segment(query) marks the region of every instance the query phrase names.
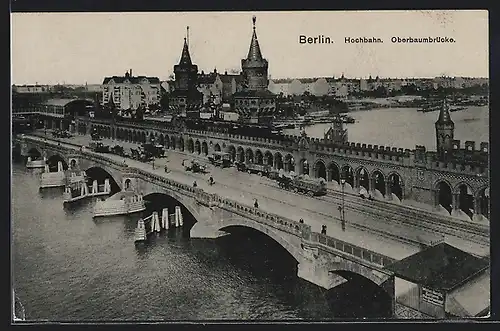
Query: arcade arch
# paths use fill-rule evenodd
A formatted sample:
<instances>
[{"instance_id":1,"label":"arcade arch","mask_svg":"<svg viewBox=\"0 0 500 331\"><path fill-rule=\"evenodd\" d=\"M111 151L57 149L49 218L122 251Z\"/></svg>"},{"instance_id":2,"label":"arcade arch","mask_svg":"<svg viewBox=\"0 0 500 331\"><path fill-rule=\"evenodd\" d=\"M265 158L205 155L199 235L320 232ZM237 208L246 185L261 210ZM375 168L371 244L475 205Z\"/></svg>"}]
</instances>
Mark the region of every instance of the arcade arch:
<instances>
[{"instance_id":1,"label":"arcade arch","mask_svg":"<svg viewBox=\"0 0 500 331\"><path fill-rule=\"evenodd\" d=\"M465 183L460 183L462 184L457 185L454 192L457 196L457 202L456 207L461 210L470 217L472 218L474 211L474 195L472 190L470 186Z\"/></svg>"},{"instance_id":2,"label":"arcade arch","mask_svg":"<svg viewBox=\"0 0 500 331\"><path fill-rule=\"evenodd\" d=\"M255 163L259 165L262 165L263 163L263 156L261 151L259 150L258 149L255 153Z\"/></svg>"},{"instance_id":3,"label":"arcade arch","mask_svg":"<svg viewBox=\"0 0 500 331\"><path fill-rule=\"evenodd\" d=\"M314 169L316 178L322 178L326 180L327 178L327 173L325 164L322 160L318 160L315 165Z\"/></svg>"},{"instance_id":4,"label":"arcade arch","mask_svg":"<svg viewBox=\"0 0 500 331\"><path fill-rule=\"evenodd\" d=\"M203 141L201 145L201 148L202 154L206 156L207 154L208 156L208 145L206 141Z\"/></svg>"},{"instance_id":5,"label":"arcade arch","mask_svg":"<svg viewBox=\"0 0 500 331\"><path fill-rule=\"evenodd\" d=\"M279 170L283 169L284 165L283 161L283 157L282 157L281 153L277 152L274 156L274 162L275 168Z\"/></svg>"},{"instance_id":6,"label":"arcade arch","mask_svg":"<svg viewBox=\"0 0 500 331\"><path fill-rule=\"evenodd\" d=\"M201 154L201 145L199 141L197 139L196 142L194 144L194 149L197 154Z\"/></svg>"},{"instance_id":7,"label":"arcade arch","mask_svg":"<svg viewBox=\"0 0 500 331\"><path fill-rule=\"evenodd\" d=\"M378 170L376 170L372 172L373 187L376 191L377 189L384 197L386 194L386 185L384 176L382 172Z\"/></svg>"},{"instance_id":8,"label":"arcade arch","mask_svg":"<svg viewBox=\"0 0 500 331\"><path fill-rule=\"evenodd\" d=\"M393 194L397 196L399 200L403 200L403 183L402 179L400 175L394 172L394 173L389 174L388 179L390 194Z\"/></svg>"},{"instance_id":9,"label":"arcade arch","mask_svg":"<svg viewBox=\"0 0 500 331\"><path fill-rule=\"evenodd\" d=\"M341 174L341 179L342 177L345 181L345 182L350 184L352 188L353 186L354 188L354 173L352 168L350 165L346 165L342 167Z\"/></svg>"},{"instance_id":10,"label":"arcade arch","mask_svg":"<svg viewBox=\"0 0 500 331\"><path fill-rule=\"evenodd\" d=\"M189 153L194 153L195 149L194 147L194 143L192 139L190 137L187 141L187 148Z\"/></svg>"},{"instance_id":11,"label":"arcade arch","mask_svg":"<svg viewBox=\"0 0 500 331\"><path fill-rule=\"evenodd\" d=\"M438 182L437 182L435 188L436 186L437 193L436 191L437 197L437 205L441 205L444 209L445 208L450 214L452 210L452 192L451 187L446 181L442 180Z\"/></svg>"}]
</instances>

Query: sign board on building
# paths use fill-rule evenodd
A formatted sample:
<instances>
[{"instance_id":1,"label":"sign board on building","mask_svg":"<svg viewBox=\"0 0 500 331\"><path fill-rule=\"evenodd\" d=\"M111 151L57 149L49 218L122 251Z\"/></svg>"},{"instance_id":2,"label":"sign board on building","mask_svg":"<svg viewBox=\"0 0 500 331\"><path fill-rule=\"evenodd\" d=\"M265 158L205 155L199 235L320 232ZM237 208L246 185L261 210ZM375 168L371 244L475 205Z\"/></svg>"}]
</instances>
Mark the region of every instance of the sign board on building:
<instances>
[{"instance_id":1,"label":"sign board on building","mask_svg":"<svg viewBox=\"0 0 500 331\"><path fill-rule=\"evenodd\" d=\"M443 294L429 289L422 287L422 301L424 301L431 304L439 306L443 306L444 300Z\"/></svg>"}]
</instances>

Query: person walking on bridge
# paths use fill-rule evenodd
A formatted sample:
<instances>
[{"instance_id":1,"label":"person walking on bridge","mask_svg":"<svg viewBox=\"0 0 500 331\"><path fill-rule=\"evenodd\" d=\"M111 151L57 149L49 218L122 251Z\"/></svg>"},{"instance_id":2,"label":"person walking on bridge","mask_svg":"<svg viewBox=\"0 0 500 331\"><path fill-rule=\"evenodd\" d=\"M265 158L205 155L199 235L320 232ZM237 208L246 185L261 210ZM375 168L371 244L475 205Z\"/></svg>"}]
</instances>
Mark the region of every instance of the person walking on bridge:
<instances>
[{"instance_id":1,"label":"person walking on bridge","mask_svg":"<svg viewBox=\"0 0 500 331\"><path fill-rule=\"evenodd\" d=\"M257 199L255 199L254 204L254 208L258 208L259 206Z\"/></svg>"}]
</instances>

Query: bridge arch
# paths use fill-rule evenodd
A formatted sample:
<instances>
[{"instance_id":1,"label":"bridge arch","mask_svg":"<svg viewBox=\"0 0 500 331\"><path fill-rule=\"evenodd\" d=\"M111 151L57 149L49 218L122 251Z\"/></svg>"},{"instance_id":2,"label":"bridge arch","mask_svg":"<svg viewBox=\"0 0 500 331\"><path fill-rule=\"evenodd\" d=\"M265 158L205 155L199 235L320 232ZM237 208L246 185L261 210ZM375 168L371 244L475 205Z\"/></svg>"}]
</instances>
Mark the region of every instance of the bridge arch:
<instances>
[{"instance_id":1,"label":"bridge arch","mask_svg":"<svg viewBox=\"0 0 500 331\"><path fill-rule=\"evenodd\" d=\"M263 164L263 155L262 153L258 148L255 153L255 163L261 165Z\"/></svg>"},{"instance_id":2,"label":"bridge arch","mask_svg":"<svg viewBox=\"0 0 500 331\"><path fill-rule=\"evenodd\" d=\"M304 257L301 250L298 246L291 243L279 233L268 226L259 223L254 221L245 219L229 218L218 223L217 229L222 231L230 227L244 227L251 228L260 232L266 235L272 239L280 245L299 263L303 262Z\"/></svg>"},{"instance_id":3,"label":"bridge arch","mask_svg":"<svg viewBox=\"0 0 500 331\"><path fill-rule=\"evenodd\" d=\"M54 154L47 158L47 163L51 172L56 171L57 171L58 167L58 162L61 162L63 167L63 170L68 170L68 164L64 158L60 155L58 154Z\"/></svg>"},{"instance_id":4,"label":"bridge arch","mask_svg":"<svg viewBox=\"0 0 500 331\"><path fill-rule=\"evenodd\" d=\"M221 152L221 147L217 142L214 146L214 151L217 152Z\"/></svg>"},{"instance_id":5,"label":"bridge arch","mask_svg":"<svg viewBox=\"0 0 500 331\"><path fill-rule=\"evenodd\" d=\"M180 138L179 136L178 142L178 146L180 151L184 151L185 147L185 142L182 136Z\"/></svg>"},{"instance_id":6,"label":"bridge arch","mask_svg":"<svg viewBox=\"0 0 500 331\"><path fill-rule=\"evenodd\" d=\"M248 163L253 163L254 161L254 154L252 149L250 148L248 148L245 153L245 161Z\"/></svg>"},{"instance_id":7,"label":"bridge arch","mask_svg":"<svg viewBox=\"0 0 500 331\"><path fill-rule=\"evenodd\" d=\"M488 219L490 218L490 204L489 200L490 200L489 188L490 187L486 186L479 189L476 194L477 212L478 214L482 215Z\"/></svg>"},{"instance_id":8,"label":"bridge arch","mask_svg":"<svg viewBox=\"0 0 500 331\"><path fill-rule=\"evenodd\" d=\"M279 170L283 169L284 165L283 158L282 154L278 152L276 152L274 156L274 162L275 168Z\"/></svg>"},{"instance_id":9,"label":"bridge arch","mask_svg":"<svg viewBox=\"0 0 500 331\"><path fill-rule=\"evenodd\" d=\"M243 148L244 147L239 146L239 148L238 146L236 150L237 156L237 161L240 162L245 162L245 152Z\"/></svg>"},{"instance_id":10,"label":"bridge arch","mask_svg":"<svg viewBox=\"0 0 500 331\"><path fill-rule=\"evenodd\" d=\"M203 218L196 207L180 194L170 190L168 192L161 188L153 184L153 187L144 194L143 197L146 200L150 200L155 197L163 198L167 203L169 198L175 205L179 205L184 216L186 211L188 212L190 217L184 217L186 230L190 230L191 227L197 222L203 222ZM169 208L169 213L171 214L175 211ZM167 197L167 199L164 198Z\"/></svg>"},{"instance_id":11,"label":"bridge arch","mask_svg":"<svg viewBox=\"0 0 500 331\"><path fill-rule=\"evenodd\" d=\"M228 145L226 149L228 154L230 154L231 160L232 162L236 161L237 156L237 152L235 146L233 145Z\"/></svg>"},{"instance_id":12,"label":"bridge arch","mask_svg":"<svg viewBox=\"0 0 500 331\"><path fill-rule=\"evenodd\" d=\"M349 165L345 165L342 167L341 174L341 179L342 177L345 181L345 182L350 184L352 188L353 186L354 188L354 173L353 168Z\"/></svg>"},{"instance_id":13,"label":"bridge arch","mask_svg":"<svg viewBox=\"0 0 500 331\"><path fill-rule=\"evenodd\" d=\"M284 170L287 172L295 171L295 161L292 155L291 154L287 154L284 159Z\"/></svg>"},{"instance_id":14,"label":"bridge arch","mask_svg":"<svg viewBox=\"0 0 500 331\"><path fill-rule=\"evenodd\" d=\"M38 148L34 147L33 147L29 149L27 156L34 158L41 158L42 154L42 153Z\"/></svg>"},{"instance_id":15,"label":"bridge arch","mask_svg":"<svg viewBox=\"0 0 500 331\"><path fill-rule=\"evenodd\" d=\"M389 194L393 194L397 196L399 200L403 200L404 183L402 178L400 174L394 171L394 172L389 173L387 179L389 183Z\"/></svg>"},{"instance_id":16,"label":"bridge arch","mask_svg":"<svg viewBox=\"0 0 500 331\"><path fill-rule=\"evenodd\" d=\"M189 153L194 153L195 149L193 139L189 138L188 138L187 143L187 148Z\"/></svg>"},{"instance_id":17,"label":"bridge arch","mask_svg":"<svg viewBox=\"0 0 500 331\"><path fill-rule=\"evenodd\" d=\"M385 196L387 192L386 193L386 188L385 177L382 171L378 169L377 169L372 172L371 176L373 181L373 189L378 191L383 195L381 196Z\"/></svg>"},{"instance_id":18,"label":"bridge arch","mask_svg":"<svg viewBox=\"0 0 500 331\"><path fill-rule=\"evenodd\" d=\"M309 166L309 161L305 158L304 158L300 160L299 165L299 174L304 175L309 175L310 165Z\"/></svg>"},{"instance_id":19,"label":"bridge arch","mask_svg":"<svg viewBox=\"0 0 500 331\"><path fill-rule=\"evenodd\" d=\"M271 152L270 151L266 151L264 154L264 163L272 167L273 165L274 167L274 158Z\"/></svg>"},{"instance_id":20,"label":"bridge arch","mask_svg":"<svg viewBox=\"0 0 500 331\"><path fill-rule=\"evenodd\" d=\"M362 293L363 297L372 297L366 301L372 302L376 300L379 312L373 312L377 314L389 315L384 317L392 317L394 290L394 281L390 277L386 279L377 276L367 268L362 267L360 268L352 268L350 263L341 263L337 266L329 269L330 273L337 275L350 282L355 282L356 288L360 288L358 293ZM334 287L326 293L335 291Z\"/></svg>"},{"instance_id":21,"label":"bridge arch","mask_svg":"<svg viewBox=\"0 0 500 331\"><path fill-rule=\"evenodd\" d=\"M208 145L206 141L203 141L201 145L201 148L202 154L206 156L207 154L208 156Z\"/></svg>"},{"instance_id":22,"label":"bridge arch","mask_svg":"<svg viewBox=\"0 0 500 331\"><path fill-rule=\"evenodd\" d=\"M197 154L201 154L201 144L199 140L196 140L194 144L194 149Z\"/></svg>"},{"instance_id":23,"label":"bridge arch","mask_svg":"<svg viewBox=\"0 0 500 331\"><path fill-rule=\"evenodd\" d=\"M87 178L87 183L90 187L95 179L99 185L104 184L105 179L109 179L110 184L111 188L111 195L121 190L119 185L116 179L107 170L102 167L98 166L93 166L85 170Z\"/></svg>"},{"instance_id":24,"label":"bridge arch","mask_svg":"<svg viewBox=\"0 0 500 331\"><path fill-rule=\"evenodd\" d=\"M327 171L327 181L335 181L338 183L340 183L340 168L337 163L336 163L332 161L328 164Z\"/></svg>"},{"instance_id":25,"label":"bridge arch","mask_svg":"<svg viewBox=\"0 0 500 331\"><path fill-rule=\"evenodd\" d=\"M319 159L319 161L318 159L314 165L315 178L322 178L326 180L327 178L327 172L325 163L323 160Z\"/></svg>"},{"instance_id":26,"label":"bridge arch","mask_svg":"<svg viewBox=\"0 0 500 331\"><path fill-rule=\"evenodd\" d=\"M163 145L165 148L165 139L163 134L162 133L158 136L158 140L159 144Z\"/></svg>"},{"instance_id":27,"label":"bridge arch","mask_svg":"<svg viewBox=\"0 0 500 331\"><path fill-rule=\"evenodd\" d=\"M454 187L453 194L458 195L457 207L470 217L472 218L474 211L474 194L472 189L470 185L465 182L462 182Z\"/></svg>"},{"instance_id":28,"label":"bridge arch","mask_svg":"<svg viewBox=\"0 0 500 331\"><path fill-rule=\"evenodd\" d=\"M440 205L450 213L451 213L452 209L452 192L451 185L447 180L443 179L439 179L433 186L435 191L436 197L436 206Z\"/></svg>"},{"instance_id":29,"label":"bridge arch","mask_svg":"<svg viewBox=\"0 0 500 331\"><path fill-rule=\"evenodd\" d=\"M368 170L363 166L361 166L356 169L356 178L358 185L360 189L362 188L368 192L370 189L370 184L369 182L370 178Z\"/></svg>"}]
</instances>

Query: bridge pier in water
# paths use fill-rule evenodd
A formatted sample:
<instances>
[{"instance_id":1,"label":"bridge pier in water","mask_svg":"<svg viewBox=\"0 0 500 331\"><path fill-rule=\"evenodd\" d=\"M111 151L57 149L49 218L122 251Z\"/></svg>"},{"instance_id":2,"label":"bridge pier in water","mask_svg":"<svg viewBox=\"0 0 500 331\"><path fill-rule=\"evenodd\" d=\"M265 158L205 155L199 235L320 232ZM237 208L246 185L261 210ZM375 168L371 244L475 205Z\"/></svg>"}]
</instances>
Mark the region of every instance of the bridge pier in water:
<instances>
[{"instance_id":1,"label":"bridge pier in water","mask_svg":"<svg viewBox=\"0 0 500 331\"><path fill-rule=\"evenodd\" d=\"M158 233L172 229L179 228L183 227L184 224L183 217L180 206L176 206L173 214L169 214L168 208L163 208L160 219L159 213L155 211L149 217L139 219L135 230L134 241L135 243L142 242L146 241L149 235L154 233Z\"/></svg>"}]
</instances>

